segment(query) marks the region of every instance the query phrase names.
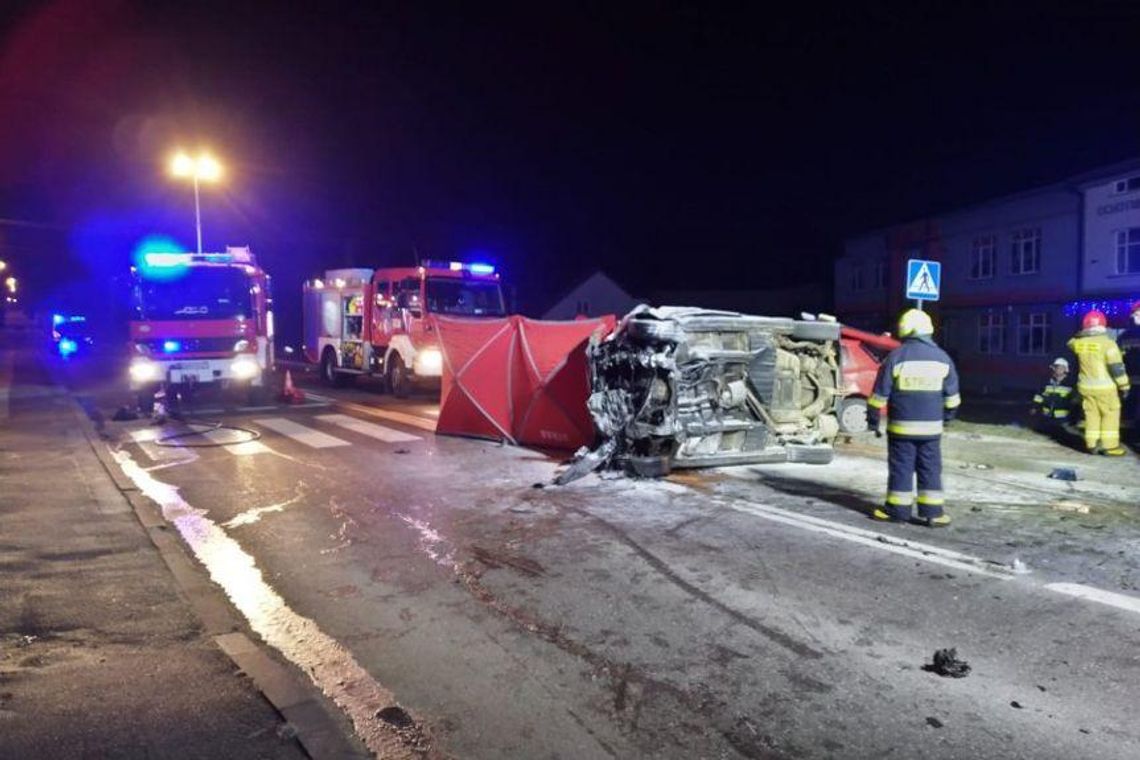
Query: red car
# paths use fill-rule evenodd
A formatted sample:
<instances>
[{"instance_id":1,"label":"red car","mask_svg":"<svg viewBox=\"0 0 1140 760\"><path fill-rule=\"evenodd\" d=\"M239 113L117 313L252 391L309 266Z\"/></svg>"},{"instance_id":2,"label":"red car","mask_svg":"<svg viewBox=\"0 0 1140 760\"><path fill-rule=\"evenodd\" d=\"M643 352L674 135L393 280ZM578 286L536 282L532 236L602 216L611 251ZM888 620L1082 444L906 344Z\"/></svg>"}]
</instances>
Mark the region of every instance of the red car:
<instances>
[{"instance_id":1,"label":"red car","mask_svg":"<svg viewBox=\"0 0 1140 760\"><path fill-rule=\"evenodd\" d=\"M868 429L866 413L866 400L871 395L879 366L889 352L901 345L899 341L887 335L874 334L846 326L841 326L841 363L845 394L839 413L839 424L844 432L863 432Z\"/></svg>"}]
</instances>

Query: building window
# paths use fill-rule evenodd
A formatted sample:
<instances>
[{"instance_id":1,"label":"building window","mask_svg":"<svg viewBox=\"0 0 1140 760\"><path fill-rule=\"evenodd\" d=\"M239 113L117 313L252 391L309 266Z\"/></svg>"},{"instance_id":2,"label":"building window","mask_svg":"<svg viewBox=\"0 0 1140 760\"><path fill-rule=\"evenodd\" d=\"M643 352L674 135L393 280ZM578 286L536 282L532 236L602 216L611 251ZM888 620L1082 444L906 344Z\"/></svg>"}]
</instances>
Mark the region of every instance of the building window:
<instances>
[{"instance_id":1,"label":"building window","mask_svg":"<svg viewBox=\"0 0 1140 760\"><path fill-rule=\"evenodd\" d=\"M853 266L851 273L850 285L852 291L862 291L866 289L865 275L863 266L861 264Z\"/></svg>"},{"instance_id":2,"label":"building window","mask_svg":"<svg viewBox=\"0 0 1140 760\"><path fill-rule=\"evenodd\" d=\"M1140 227L1127 228L1116 232L1116 274L1140 274Z\"/></svg>"},{"instance_id":3,"label":"building window","mask_svg":"<svg viewBox=\"0 0 1140 760\"><path fill-rule=\"evenodd\" d=\"M1019 318L1018 331L1018 353L1022 355L1043 355L1047 353L1051 344L1050 315L1046 312L1034 312L1032 313L1022 313Z\"/></svg>"},{"instance_id":4,"label":"building window","mask_svg":"<svg viewBox=\"0 0 1140 760\"><path fill-rule=\"evenodd\" d=\"M977 238L972 242L971 251L970 278L974 280L983 279L989 279L994 277L996 257L996 240L994 236L990 235Z\"/></svg>"},{"instance_id":5,"label":"building window","mask_svg":"<svg viewBox=\"0 0 1140 760\"><path fill-rule=\"evenodd\" d=\"M979 315L978 349L981 354L999 354L1004 353L1004 329L1005 325L1004 314L1000 313L987 313Z\"/></svg>"},{"instance_id":6,"label":"building window","mask_svg":"<svg viewBox=\"0 0 1140 760\"><path fill-rule=\"evenodd\" d=\"M888 285L887 278L887 262L883 260L880 260L875 263L874 270L874 287L881 290L886 289Z\"/></svg>"},{"instance_id":7,"label":"building window","mask_svg":"<svg viewBox=\"0 0 1140 760\"><path fill-rule=\"evenodd\" d=\"M1140 176L1133 177L1116 181L1114 187L1114 192L1118 194L1132 192L1140 190Z\"/></svg>"},{"instance_id":8,"label":"building window","mask_svg":"<svg viewBox=\"0 0 1140 760\"><path fill-rule=\"evenodd\" d=\"M1011 246L1012 262L1011 270L1013 274L1026 274L1035 273L1040 270L1041 232L1040 228L1030 228L1017 231L1013 233Z\"/></svg>"}]
</instances>

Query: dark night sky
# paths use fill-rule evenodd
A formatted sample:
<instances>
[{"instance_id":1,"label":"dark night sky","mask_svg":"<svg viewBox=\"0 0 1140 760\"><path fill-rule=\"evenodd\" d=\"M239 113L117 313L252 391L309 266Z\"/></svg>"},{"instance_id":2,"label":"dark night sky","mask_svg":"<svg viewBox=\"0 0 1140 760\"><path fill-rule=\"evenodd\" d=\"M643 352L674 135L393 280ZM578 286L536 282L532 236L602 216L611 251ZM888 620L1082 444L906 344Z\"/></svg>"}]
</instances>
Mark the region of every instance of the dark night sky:
<instances>
[{"instance_id":1,"label":"dark night sky","mask_svg":"<svg viewBox=\"0 0 1140 760\"><path fill-rule=\"evenodd\" d=\"M1017 4L855 3L790 10L706 8L681 4L388 4L290 3L57 0L8 14L0 56L0 216L48 220L65 228L71 252L96 276L126 263L130 242L144 231L170 232L193 244L190 191L163 176L163 161L173 145L209 144L230 168L229 181L203 195L207 246L250 242L277 277L279 294L326 265L406 263L415 247L422 255L459 256L481 251L498 261L526 304L601 265L637 294L661 287L758 287L827 279L844 235L1045 182L1140 152L1140 70L1135 53L1140 4Z\"/></svg>"}]
</instances>

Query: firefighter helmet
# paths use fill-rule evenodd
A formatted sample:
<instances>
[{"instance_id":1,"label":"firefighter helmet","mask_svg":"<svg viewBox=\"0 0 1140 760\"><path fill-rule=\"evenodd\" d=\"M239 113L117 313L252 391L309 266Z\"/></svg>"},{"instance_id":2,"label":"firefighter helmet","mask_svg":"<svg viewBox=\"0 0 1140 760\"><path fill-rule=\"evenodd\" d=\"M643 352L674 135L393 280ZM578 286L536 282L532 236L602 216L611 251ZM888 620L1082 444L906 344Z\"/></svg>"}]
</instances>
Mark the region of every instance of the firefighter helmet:
<instances>
[{"instance_id":1,"label":"firefighter helmet","mask_svg":"<svg viewBox=\"0 0 1140 760\"><path fill-rule=\"evenodd\" d=\"M934 331L930 316L924 311L917 309L909 309L900 316L898 327L898 335L902 338L913 336L932 335Z\"/></svg>"},{"instance_id":2,"label":"firefighter helmet","mask_svg":"<svg viewBox=\"0 0 1140 760\"><path fill-rule=\"evenodd\" d=\"M1082 329L1086 330L1099 329L1103 329L1107 327L1107 318L1103 312L1094 309L1086 313L1082 320Z\"/></svg>"},{"instance_id":3,"label":"firefighter helmet","mask_svg":"<svg viewBox=\"0 0 1140 760\"><path fill-rule=\"evenodd\" d=\"M1140 312L1140 301L1135 301L1137 302L1133 302L1130 308L1130 315L1134 315Z\"/></svg>"},{"instance_id":4,"label":"firefighter helmet","mask_svg":"<svg viewBox=\"0 0 1140 760\"><path fill-rule=\"evenodd\" d=\"M1050 366L1053 367L1063 367L1067 372L1070 368L1069 363L1065 357L1059 357L1054 359Z\"/></svg>"}]
</instances>

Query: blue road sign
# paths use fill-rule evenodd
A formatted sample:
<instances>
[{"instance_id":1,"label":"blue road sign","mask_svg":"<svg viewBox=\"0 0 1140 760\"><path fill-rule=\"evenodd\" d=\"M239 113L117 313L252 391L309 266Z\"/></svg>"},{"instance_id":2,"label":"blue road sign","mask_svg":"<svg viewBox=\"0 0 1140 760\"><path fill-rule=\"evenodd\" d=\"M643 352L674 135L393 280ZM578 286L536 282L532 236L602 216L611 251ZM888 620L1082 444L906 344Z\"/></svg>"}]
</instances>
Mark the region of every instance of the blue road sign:
<instances>
[{"instance_id":1,"label":"blue road sign","mask_svg":"<svg viewBox=\"0 0 1140 760\"><path fill-rule=\"evenodd\" d=\"M941 263L937 261L910 259L907 265L906 288L906 299L929 301L938 301L940 293L941 271Z\"/></svg>"}]
</instances>

